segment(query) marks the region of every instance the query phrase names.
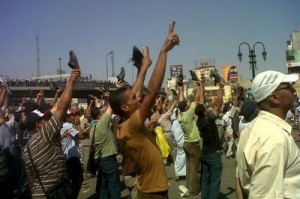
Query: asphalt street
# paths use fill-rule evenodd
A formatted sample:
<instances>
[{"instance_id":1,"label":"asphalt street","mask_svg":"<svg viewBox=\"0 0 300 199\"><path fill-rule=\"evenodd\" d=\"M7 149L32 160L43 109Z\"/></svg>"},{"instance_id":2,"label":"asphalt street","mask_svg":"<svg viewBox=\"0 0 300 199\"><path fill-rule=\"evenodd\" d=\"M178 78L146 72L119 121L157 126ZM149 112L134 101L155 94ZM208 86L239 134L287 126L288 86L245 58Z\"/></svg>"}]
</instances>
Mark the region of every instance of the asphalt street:
<instances>
[{"instance_id":1,"label":"asphalt street","mask_svg":"<svg viewBox=\"0 0 300 199\"><path fill-rule=\"evenodd\" d=\"M234 188L235 180L235 171L236 163L234 158L228 159L227 160L225 155L222 156L223 162L223 169L221 185L220 199L231 199L236 198L235 195L235 186ZM181 180L177 182L173 180L175 179L174 166L172 163L170 166L165 166L168 178L169 186L169 198L172 199L181 199L179 188L180 185L184 185L185 184L185 180ZM80 191L79 199L96 199L95 188L96 182L96 178L94 177L95 178L85 179L85 180L82 186L81 193ZM129 193L128 191L125 187L122 192L122 198L125 199L129 198ZM201 195L196 195L198 196L193 196L187 197L185 198L194 199L199 199Z\"/></svg>"}]
</instances>

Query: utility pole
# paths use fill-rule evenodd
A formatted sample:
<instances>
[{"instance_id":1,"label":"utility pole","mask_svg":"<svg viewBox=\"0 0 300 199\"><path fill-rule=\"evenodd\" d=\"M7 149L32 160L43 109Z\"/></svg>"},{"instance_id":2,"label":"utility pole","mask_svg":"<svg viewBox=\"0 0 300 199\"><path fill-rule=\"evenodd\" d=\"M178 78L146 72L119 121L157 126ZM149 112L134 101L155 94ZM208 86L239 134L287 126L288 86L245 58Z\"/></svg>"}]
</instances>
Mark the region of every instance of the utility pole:
<instances>
[{"instance_id":1,"label":"utility pole","mask_svg":"<svg viewBox=\"0 0 300 199\"><path fill-rule=\"evenodd\" d=\"M36 59L37 63L37 77L40 77L40 58L39 43L39 36L37 33L36 38L36 57L37 61Z\"/></svg>"},{"instance_id":2,"label":"utility pole","mask_svg":"<svg viewBox=\"0 0 300 199\"><path fill-rule=\"evenodd\" d=\"M111 57L112 67L112 77L115 77L114 66L114 53L116 52L112 51L109 53L111 53Z\"/></svg>"},{"instance_id":3,"label":"utility pole","mask_svg":"<svg viewBox=\"0 0 300 199\"><path fill-rule=\"evenodd\" d=\"M61 64L62 58L59 58L59 69L60 81L62 81L61 72Z\"/></svg>"}]
</instances>

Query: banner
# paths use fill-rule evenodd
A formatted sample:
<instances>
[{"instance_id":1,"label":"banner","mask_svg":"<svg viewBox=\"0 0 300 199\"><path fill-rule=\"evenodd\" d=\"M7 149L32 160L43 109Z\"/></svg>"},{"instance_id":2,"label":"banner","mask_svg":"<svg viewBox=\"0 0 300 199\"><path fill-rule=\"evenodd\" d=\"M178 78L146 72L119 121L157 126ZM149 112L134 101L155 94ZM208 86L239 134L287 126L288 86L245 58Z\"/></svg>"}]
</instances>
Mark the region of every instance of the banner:
<instances>
[{"instance_id":1,"label":"banner","mask_svg":"<svg viewBox=\"0 0 300 199\"><path fill-rule=\"evenodd\" d=\"M221 68L221 75L223 79L227 82L237 82L238 80L238 73L237 66L229 65L223 65Z\"/></svg>"},{"instance_id":2,"label":"banner","mask_svg":"<svg viewBox=\"0 0 300 199\"><path fill-rule=\"evenodd\" d=\"M182 65L170 65L170 73L171 77L178 77L179 75L183 75L182 69Z\"/></svg>"}]
</instances>

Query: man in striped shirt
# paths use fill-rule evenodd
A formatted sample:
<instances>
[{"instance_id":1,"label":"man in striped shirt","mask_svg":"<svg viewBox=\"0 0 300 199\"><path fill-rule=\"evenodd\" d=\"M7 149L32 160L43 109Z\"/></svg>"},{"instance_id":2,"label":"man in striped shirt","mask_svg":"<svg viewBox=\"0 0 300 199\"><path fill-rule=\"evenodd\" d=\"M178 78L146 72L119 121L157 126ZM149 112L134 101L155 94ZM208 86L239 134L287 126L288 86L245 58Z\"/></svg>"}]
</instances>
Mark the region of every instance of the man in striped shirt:
<instances>
[{"instance_id":1,"label":"man in striped shirt","mask_svg":"<svg viewBox=\"0 0 300 199\"><path fill-rule=\"evenodd\" d=\"M67 82L65 89L60 98L54 105L51 109L49 113L49 120L45 120L39 128L32 132L33 134L24 151L24 158L26 170L31 188L33 198L45 198L45 194L38 179L36 172L35 172L29 157L28 150L29 148L34 164L37 169L42 182L42 185L46 191L51 187L60 182L62 179L67 178L66 161L61 145L60 130L62 126L61 122L64 116L67 111L71 101L72 97L72 93L76 79L80 76L80 69L72 69L72 72Z\"/></svg>"}]
</instances>

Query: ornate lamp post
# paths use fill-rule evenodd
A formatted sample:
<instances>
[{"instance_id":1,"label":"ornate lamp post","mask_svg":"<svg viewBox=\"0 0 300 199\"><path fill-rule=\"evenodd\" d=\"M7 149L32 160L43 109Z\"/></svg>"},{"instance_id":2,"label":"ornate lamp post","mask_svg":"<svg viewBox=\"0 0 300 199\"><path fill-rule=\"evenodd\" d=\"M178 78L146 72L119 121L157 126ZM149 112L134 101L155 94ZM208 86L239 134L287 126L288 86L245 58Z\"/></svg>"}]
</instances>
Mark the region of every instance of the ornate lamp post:
<instances>
[{"instance_id":1,"label":"ornate lamp post","mask_svg":"<svg viewBox=\"0 0 300 199\"><path fill-rule=\"evenodd\" d=\"M262 55L265 62L266 58L267 52L266 52L264 44L261 42L255 42L252 48L250 46L247 42L241 42L239 46L239 50L238 55L237 53L240 63L242 60L242 56L241 49L240 49L243 44L247 45L248 46L249 54L249 58L250 70L252 70L252 80L254 79L255 75L255 69L257 69L256 65L257 61L256 60L255 47L258 43L259 44L263 47L263 50Z\"/></svg>"}]
</instances>

